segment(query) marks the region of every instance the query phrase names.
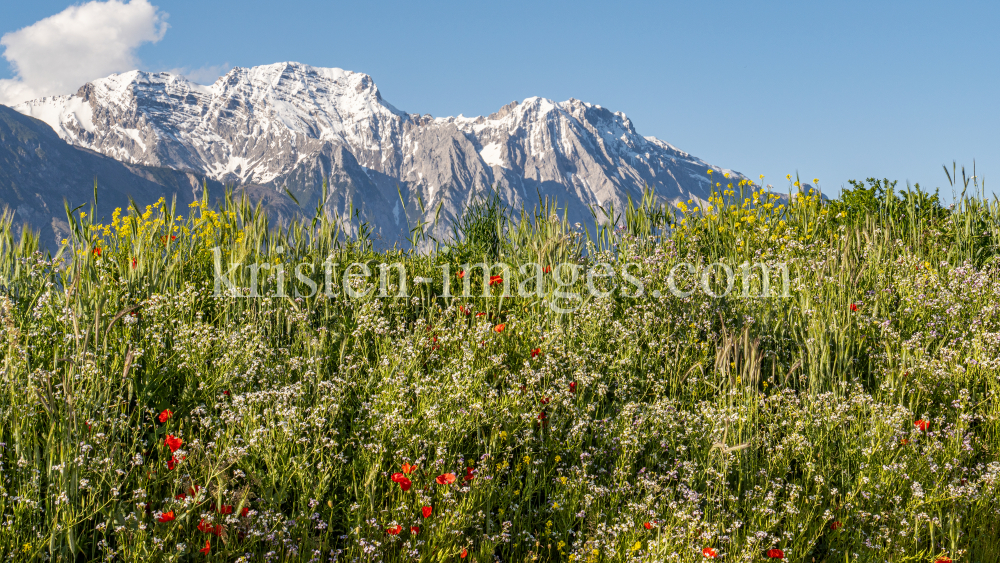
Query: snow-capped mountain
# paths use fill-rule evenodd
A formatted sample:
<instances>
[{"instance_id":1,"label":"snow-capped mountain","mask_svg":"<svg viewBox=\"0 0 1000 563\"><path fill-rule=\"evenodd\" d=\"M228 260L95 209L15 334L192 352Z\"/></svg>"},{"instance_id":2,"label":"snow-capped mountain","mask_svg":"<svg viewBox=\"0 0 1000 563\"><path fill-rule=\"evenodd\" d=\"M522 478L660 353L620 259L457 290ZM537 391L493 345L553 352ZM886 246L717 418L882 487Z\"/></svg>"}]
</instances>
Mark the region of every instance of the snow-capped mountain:
<instances>
[{"instance_id":1,"label":"snow-capped mountain","mask_svg":"<svg viewBox=\"0 0 1000 563\"><path fill-rule=\"evenodd\" d=\"M370 75L287 62L251 68L236 68L207 87L167 73L128 72L87 83L75 95L44 98L19 104L15 110L48 123L64 140L128 163L194 171L225 183L262 185L281 191L287 188L306 209L315 207L325 178L332 191L325 208L347 222L351 209L387 240L395 240L420 220L430 221L440 209L438 231L442 232L472 199L494 186L509 206L532 208L546 197L567 208L572 221L590 220L589 206L612 204L621 210L629 196L640 198L645 185L664 201L708 197L711 182L705 171L731 172L708 164L656 138L639 135L626 115L573 99L561 103L536 97L509 104L490 116L435 118L402 112L384 100Z\"/></svg>"}]
</instances>

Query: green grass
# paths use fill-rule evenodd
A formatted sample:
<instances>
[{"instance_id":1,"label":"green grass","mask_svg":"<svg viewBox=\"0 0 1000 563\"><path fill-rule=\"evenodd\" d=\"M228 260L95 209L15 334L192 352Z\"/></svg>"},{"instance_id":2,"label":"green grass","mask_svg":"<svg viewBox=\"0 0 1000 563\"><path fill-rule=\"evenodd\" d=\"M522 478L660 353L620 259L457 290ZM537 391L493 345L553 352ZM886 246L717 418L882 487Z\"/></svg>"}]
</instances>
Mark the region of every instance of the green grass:
<instances>
[{"instance_id":1,"label":"green grass","mask_svg":"<svg viewBox=\"0 0 1000 563\"><path fill-rule=\"evenodd\" d=\"M58 257L42 256L31 232L16 240L9 214L0 225L0 556L5 561L678 561L702 561L704 548L715 549L720 561L765 561L773 548L795 561L1000 561L1000 278L997 264L1000 204L964 193L950 207L931 194L869 179L829 202L810 194L777 200L742 182L683 215L645 198L620 211L596 209L593 225L570 225L554 206L514 214L489 198L468 210L449 241L432 241L418 226L413 239L434 251L379 250L322 216L270 232L260 210L230 199L214 212L203 203L183 213L165 204L127 211L106 228L73 213L74 234ZM581 275L571 290L583 292L587 271L604 262L641 280L644 294L617 278L597 282L608 298L557 299L554 272L544 274L540 295L457 298L443 299L442 264L449 264L451 294L461 292L463 265L497 260L513 265L512 289L525 280L520 264L576 264ZM294 264L310 263L322 288L324 264L368 263L378 284L378 262L405 264L409 297L295 296ZM696 281L709 264L723 262L736 272L734 293L716 299L699 290L682 299L668 292L668 272L681 261L696 265ZM261 298L215 295L213 248L218 246L222 264L266 262L274 267L260 272ZM789 296L761 297L760 275L746 279L752 297L743 297L743 262L789 268ZM408 492L391 478L413 463ZM275 267L285 265L285 296L277 296ZM248 286L250 271L237 268L233 284ZM470 277L475 296L486 292L478 271ZM690 289L693 276L680 269L677 288ZM166 436L183 440L171 455ZM437 484L436 477L450 473L456 482Z\"/></svg>"}]
</instances>

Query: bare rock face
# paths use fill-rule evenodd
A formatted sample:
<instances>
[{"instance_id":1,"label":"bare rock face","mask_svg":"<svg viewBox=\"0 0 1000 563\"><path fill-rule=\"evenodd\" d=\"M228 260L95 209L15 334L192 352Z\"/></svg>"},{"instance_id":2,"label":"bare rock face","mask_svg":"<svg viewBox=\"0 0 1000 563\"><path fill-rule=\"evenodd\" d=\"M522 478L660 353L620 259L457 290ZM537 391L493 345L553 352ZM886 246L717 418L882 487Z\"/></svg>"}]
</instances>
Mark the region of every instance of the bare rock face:
<instances>
[{"instance_id":1,"label":"bare rock face","mask_svg":"<svg viewBox=\"0 0 1000 563\"><path fill-rule=\"evenodd\" d=\"M170 74L134 71L97 80L82 87L75 95L45 98L20 104L14 109L48 123L63 140L133 165L157 166L202 174L223 184L264 186L283 193L286 188L307 211L316 207L324 180L329 182L331 197L324 203L328 213L354 225L366 220L385 241L400 240L418 221L442 220L434 229L442 235L470 200L494 187L505 203L516 208L537 206L541 198L555 199L574 221L590 220L592 205L623 207L629 197L638 198L646 185L664 202L708 197L712 183L705 171L732 172L708 164L658 139L639 135L626 115L573 99L559 103L539 97L513 102L488 117L435 117L406 114L385 102L370 75L287 62L251 68L236 68L207 87Z\"/></svg>"}]
</instances>

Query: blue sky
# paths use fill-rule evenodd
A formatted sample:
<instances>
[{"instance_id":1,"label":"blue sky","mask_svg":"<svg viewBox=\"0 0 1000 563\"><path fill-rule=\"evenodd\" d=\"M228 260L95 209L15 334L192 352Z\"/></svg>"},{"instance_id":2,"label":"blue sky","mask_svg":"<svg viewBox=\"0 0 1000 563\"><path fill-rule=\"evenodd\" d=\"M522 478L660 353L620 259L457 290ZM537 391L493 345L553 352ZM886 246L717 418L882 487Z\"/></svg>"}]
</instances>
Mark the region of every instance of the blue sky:
<instances>
[{"instance_id":1,"label":"blue sky","mask_svg":"<svg viewBox=\"0 0 1000 563\"><path fill-rule=\"evenodd\" d=\"M1000 95L1000 3L926 2L584 2L301 2L152 0L170 26L160 40L137 47L138 66L146 70L182 69L202 78L233 66L251 66L289 60L320 66L333 66L372 74L384 97L401 110L438 116L489 114L508 102L536 95L561 100L573 97L627 113L640 133L661 138L701 158L783 187L786 172L820 180L825 192L835 192L849 180L873 176L914 182L952 194L940 165L956 160L970 168L974 159L990 193L1000 187ZM53 0L3 1L0 33L10 33L66 9L72 3ZM14 78L14 71L0 60L0 78Z\"/></svg>"}]
</instances>

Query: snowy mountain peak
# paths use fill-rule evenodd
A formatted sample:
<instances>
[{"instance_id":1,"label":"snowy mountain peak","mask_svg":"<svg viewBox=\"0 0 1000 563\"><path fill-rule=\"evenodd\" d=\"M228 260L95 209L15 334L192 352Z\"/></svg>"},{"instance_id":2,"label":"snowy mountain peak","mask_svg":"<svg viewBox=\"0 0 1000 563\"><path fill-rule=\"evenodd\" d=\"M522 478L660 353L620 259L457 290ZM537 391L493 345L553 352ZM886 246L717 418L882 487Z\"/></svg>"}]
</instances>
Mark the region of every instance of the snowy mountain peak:
<instances>
[{"instance_id":1,"label":"snowy mountain peak","mask_svg":"<svg viewBox=\"0 0 1000 563\"><path fill-rule=\"evenodd\" d=\"M400 115L405 115L383 101L374 80L368 75L338 68L319 68L292 62L287 62L249 68L234 68L224 76L219 78L212 87L216 97L238 97L248 95L251 100L272 103L295 100L300 101L313 100L319 109L327 98L340 98L332 101L378 105Z\"/></svg>"},{"instance_id":2,"label":"snowy mountain peak","mask_svg":"<svg viewBox=\"0 0 1000 563\"><path fill-rule=\"evenodd\" d=\"M47 122L65 140L129 163L191 170L226 183L263 185L291 191L304 206L314 204L325 179L335 191L330 213L343 214L353 206L391 237L408 230L408 223L430 219L439 205L445 226L475 194L494 187L509 205L532 207L540 196L554 198L582 220L589 215L588 206L613 204L620 209L629 197L640 197L647 185L664 201L708 196L709 186L704 171L711 166L653 137L642 137L624 114L571 98L563 103L536 96L510 103L489 116L436 118L404 113L384 100L370 75L334 68L318 68L292 61L249 68L235 68L207 87L168 73L127 72L92 81L75 94L25 102L14 109ZM408 203L400 209L399 195Z\"/></svg>"}]
</instances>

